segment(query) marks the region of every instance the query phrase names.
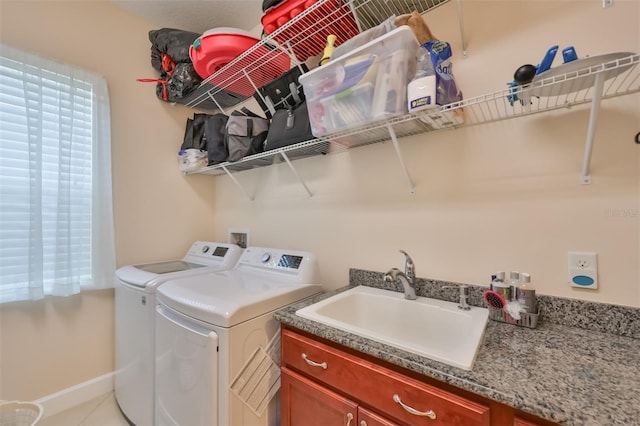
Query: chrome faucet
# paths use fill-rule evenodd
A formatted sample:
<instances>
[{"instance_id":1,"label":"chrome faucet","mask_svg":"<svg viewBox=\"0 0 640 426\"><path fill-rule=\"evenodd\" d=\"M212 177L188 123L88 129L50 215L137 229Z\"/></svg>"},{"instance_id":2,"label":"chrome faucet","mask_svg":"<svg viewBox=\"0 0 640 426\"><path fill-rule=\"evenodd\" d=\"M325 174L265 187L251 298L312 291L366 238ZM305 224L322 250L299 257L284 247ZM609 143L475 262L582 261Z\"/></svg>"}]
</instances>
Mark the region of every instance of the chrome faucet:
<instances>
[{"instance_id":1,"label":"chrome faucet","mask_svg":"<svg viewBox=\"0 0 640 426\"><path fill-rule=\"evenodd\" d=\"M406 256L405 263L405 273L396 268L393 268L384 275L384 282L400 282L403 290L405 299L412 300L416 300L415 287L415 264L409 255L405 251L399 250Z\"/></svg>"},{"instance_id":2,"label":"chrome faucet","mask_svg":"<svg viewBox=\"0 0 640 426\"><path fill-rule=\"evenodd\" d=\"M458 308L464 310L470 310L470 306L468 304L469 291L469 287L465 285L460 285L458 286L444 286L441 288L446 289L452 289L459 288L460 293L459 296L459 301Z\"/></svg>"},{"instance_id":3,"label":"chrome faucet","mask_svg":"<svg viewBox=\"0 0 640 426\"><path fill-rule=\"evenodd\" d=\"M405 255L405 274L407 279L408 279L412 286L414 285L415 277L415 265L412 259L409 255L409 254L402 250L400 250L401 253Z\"/></svg>"}]
</instances>

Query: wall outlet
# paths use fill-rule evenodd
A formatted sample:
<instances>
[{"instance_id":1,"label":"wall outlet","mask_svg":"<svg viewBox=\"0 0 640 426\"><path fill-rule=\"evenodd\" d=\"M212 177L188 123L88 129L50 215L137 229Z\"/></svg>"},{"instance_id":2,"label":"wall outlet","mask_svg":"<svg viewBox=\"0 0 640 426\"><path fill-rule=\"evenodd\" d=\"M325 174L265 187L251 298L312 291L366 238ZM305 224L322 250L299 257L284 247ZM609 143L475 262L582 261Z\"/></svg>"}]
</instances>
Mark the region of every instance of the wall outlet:
<instances>
[{"instance_id":1,"label":"wall outlet","mask_svg":"<svg viewBox=\"0 0 640 426\"><path fill-rule=\"evenodd\" d=\"M597 270L597 253L591 252L568 252L568 270L569 284L573 287L592 289L598 289Z\"/></svg>"},{"instance_id":2,"label":"wall outlet","mask_svg":"<svg viewBox=\"0 0 640 426\"><path fill-rule=\"evenodd\" d=\"M249 236L250 238L249 230L247 229L230 228L228 231L228 242L231 244L235 244L242 248L247 248L249 245Z\"/></svg>"}]
</instances>

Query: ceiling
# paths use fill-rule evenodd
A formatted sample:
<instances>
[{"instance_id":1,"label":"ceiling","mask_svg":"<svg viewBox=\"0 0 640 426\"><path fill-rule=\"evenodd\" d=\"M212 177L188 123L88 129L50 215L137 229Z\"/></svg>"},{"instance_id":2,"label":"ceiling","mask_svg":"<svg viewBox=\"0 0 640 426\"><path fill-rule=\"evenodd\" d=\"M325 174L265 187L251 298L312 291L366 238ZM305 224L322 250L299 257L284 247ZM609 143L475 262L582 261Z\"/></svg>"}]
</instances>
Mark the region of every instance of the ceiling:
<instances>
[{"instance_id":1,"label":"ceiling","mask_svg":"<svg viewBox=\"0 0 640 426\"><path fill-rule=\"evenodd\" d=\"M250 31L259 25L262 14L262 0L232 0L228 1L222 0L111 0L112 3L135 15L155 24L157 28L173 28L202 33L210 29L220 27L232 27Z\"/></svg>"}]
</instances>

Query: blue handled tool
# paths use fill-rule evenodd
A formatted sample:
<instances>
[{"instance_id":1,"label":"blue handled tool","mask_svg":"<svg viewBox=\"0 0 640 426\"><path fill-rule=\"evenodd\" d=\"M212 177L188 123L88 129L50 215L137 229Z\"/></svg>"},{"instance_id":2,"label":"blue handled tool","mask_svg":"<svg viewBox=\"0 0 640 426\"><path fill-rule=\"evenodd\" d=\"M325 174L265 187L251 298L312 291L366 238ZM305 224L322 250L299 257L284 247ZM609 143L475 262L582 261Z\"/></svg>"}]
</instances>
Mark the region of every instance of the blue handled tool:
<instances>
[{"instance_id":1,"label":"blue handled tool","mask_svg":"<svg viewBox=\"0 0 640 426\"><path fill-rule=\"evenodd\" d=\"M537 66L536 75L538 75L550 69L559 47L560 46L556 45L550 48L547 52L543 58L542 62Z\"/></svg>"},{"instance_id":2,"label":"blue handled tool","mask_svg":"<svg viewBox=\"0 0 640 426\"><path fill-rule=\"evenodd\" d=\"M567 63L578 59L577 54L573 46L569 46L562 50L563 59L564 63Z\"/></svg>"},{"instance_id":3,"label":"blue handled tool","mask_svg":"<svg viewBox=\"0 0 640 426\"><path fill-rule=\"evenodd\" d=\"M522 106L531 102L527 99L519 99L517 92L518 92L517 86L524 86L531 83L534 77L550 69L558 50L559 45L554 45L548 49L540 64L534 67L535 66L529 64L519 67L514 74L514 81L507 83L509 90L509 94L506 96L512 107L518 100ZM564 64L578 59L577 54L573 46L568 46L562 50Z\"/></svg>"}]
</instances>

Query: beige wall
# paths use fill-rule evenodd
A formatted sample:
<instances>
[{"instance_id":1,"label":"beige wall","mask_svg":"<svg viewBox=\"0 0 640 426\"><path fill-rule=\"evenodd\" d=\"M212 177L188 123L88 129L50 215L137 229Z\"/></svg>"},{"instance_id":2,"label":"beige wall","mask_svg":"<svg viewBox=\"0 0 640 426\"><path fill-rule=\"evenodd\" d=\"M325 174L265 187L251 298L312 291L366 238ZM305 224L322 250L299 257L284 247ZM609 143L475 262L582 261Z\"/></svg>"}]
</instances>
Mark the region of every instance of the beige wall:
<instances>
[{"instance_id":1,"label":"beige wall","mask_svg":"<svg viewBox=\"0 0 640 426\"><path fill-rule=\"evenodd\" d=\"M197 176L186 179L179 172L175 156L182 140L185 120L193 111L183 107L164 104L155 98L155 85L138 83L136 78L157 76L150 64L150 46L147 33L156 26L128 15L106 1L2 1L0 5L0 37L4 43L103 74L108 82L112 109L112 160L117 262L121 265L181 256L193 240L213 237L213 184L211 176ZM86 293L69 298L48 298L43 301L2 305L0 309L0 399L36 399L114 370L113 290Z\"/></svg>"},{"instance_id":2,"label":"beige wall","mask_svg":"<svg viewBox=\"0 0 640 426\"><path fill-rule=\"evenodd\" d=\"M636 306L640 306L639 150L631 141L638 129L640 97L635 95L603 102L592 164L594 183L586 187L578 184L589 110L585 106L514 120L408 138L400 143L418 194L409 195L390 142L325 157L294 162L314 194L310 199L284 164L235 175L257 197L249 202L227 177L180 176L174 154L182 138L184 120L193 111L157 102L152 86L134 82L135 78L155 75L150 66L147 31L155 27L123 13L105 2L17 1L0 0L1 41L102 73L109 83L112 105L114 196L118 265L180 256L195 238L226 239L228 227L250 228L252 244L312 250L319 255L323 282L328 289L346 284L348 267L381 270L401 265L400 247L415 257L419 276L483 284L496 269L529 271L541 293ZM505 88L515 69L525 63L537 64L549 45L574 45L581 56L626 50L640 52L640 2L617 0L613 8L602 10L600 1L464 1L463 8L470 55L462 59L454 1L428 15L427 20L439 37L452 43L455 55L454 73L467 98ZM113 371L113 293L106 290L65 299L49 298L41 302L4 305L0 309L0 398L34 399ZM601 287L595 292L573 290L566 285L566 254L568 250L598 251ZM608 210L637 212L629 217L608 217ZM68 353L72 347L82 358Z\"/></svg>"},{"instance_id":3,"label":"beige wall","mask_svg":"<svg viewBox=\"0 0 640 426\"><path fill-rule=\"evenodd\" d=\"M602 102L591 166L593 185L579 185L589 111L587 105L512 120L411 137L399 142L418 194L410 195L391 142L354 149L342 154L303 160L294 163L314 195L309 199L285 164L243 173L236 176L256 198L250 202L227 177L216 177L216 235L223 236L229 226L250 228L252 244L312 250L318 254L324 286L334 288L347 284L349 266L380 271L404 264L399 248L409 252L417 264L417 276L487 285L494 270L528 271L539 293L640 307L640 149L632 140L640 128L640 96L636 94ZM454 1L425 16L437 37L451 42L454 50L454 74L467 99L506 88L520 64L538 64L550 45L574 46L581 57L619 51L640 52L640 1L616 1L612 8L602 9L600 0L581 1L462 1L469 56L463 59ZM570 288L567 282L567 251L597 251L600 285L597 291ZM627 217L607 216L610 211L630 213ZM560 52L554 65L562 63Z\"/></svg>"}]
</instances>

